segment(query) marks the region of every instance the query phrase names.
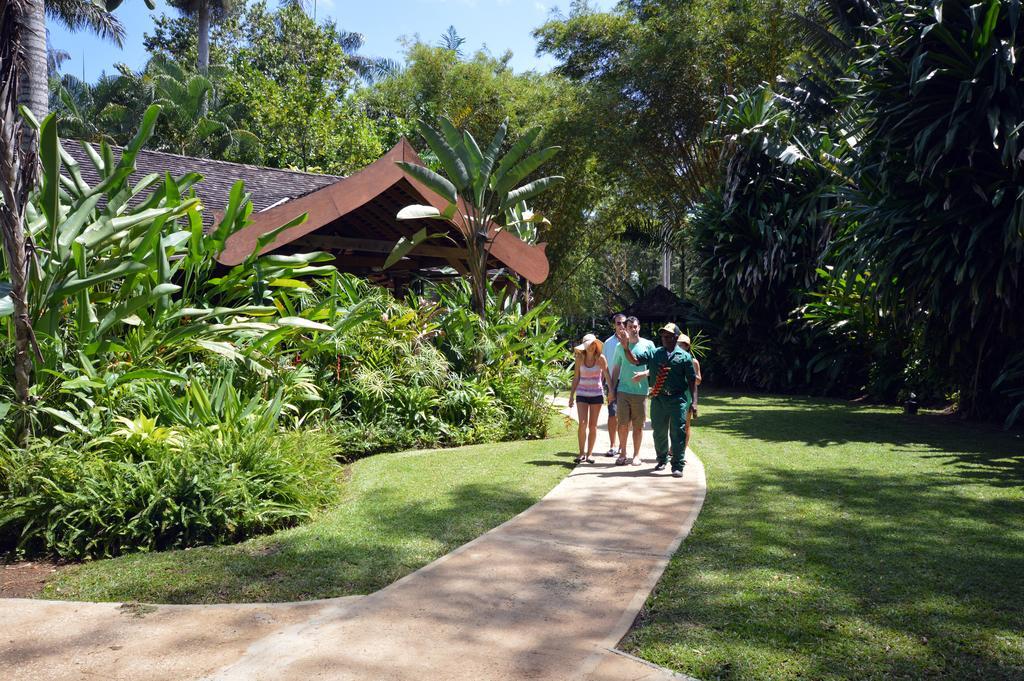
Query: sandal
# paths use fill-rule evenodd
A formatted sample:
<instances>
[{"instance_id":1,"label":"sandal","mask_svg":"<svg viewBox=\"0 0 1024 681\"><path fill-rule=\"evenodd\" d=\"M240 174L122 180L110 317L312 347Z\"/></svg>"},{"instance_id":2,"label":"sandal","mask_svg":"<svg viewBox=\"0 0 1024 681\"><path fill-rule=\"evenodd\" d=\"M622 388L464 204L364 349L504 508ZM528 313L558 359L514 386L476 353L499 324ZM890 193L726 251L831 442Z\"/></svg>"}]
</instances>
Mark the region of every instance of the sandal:
<instances>
[{"instance_id":1,"label":"sandal","mask_svg":"<svg viewBox=\"0 0 1024 681\"><path fill-rule=\"evenodd\" d=\"M642 461L641 461L640 457L633 457L631 462L633 466L638 466L642 465Z\"/></svg>"},{"instance_id":2,"label":"sandal","mask_svg":"<svg viewBox=\"0 0 1024 681\"><path fill-rule=\"evenodd\" d=\"M626 465L627 463L627 458L624 454L620 454L616 461L615 460L615 465L620 466Z\"/></svg>"},{"instance_id":3,"label":"sandal","mask_svg":"<svg viewBox=\"0 0 1024 681\"><path fill-rule=\"evenodd\" d=\"M579 456L575 457L574 462L575 464L579 464L585 462L587 458L582 455L577 455Z\"/></svg>"}]
</instances>

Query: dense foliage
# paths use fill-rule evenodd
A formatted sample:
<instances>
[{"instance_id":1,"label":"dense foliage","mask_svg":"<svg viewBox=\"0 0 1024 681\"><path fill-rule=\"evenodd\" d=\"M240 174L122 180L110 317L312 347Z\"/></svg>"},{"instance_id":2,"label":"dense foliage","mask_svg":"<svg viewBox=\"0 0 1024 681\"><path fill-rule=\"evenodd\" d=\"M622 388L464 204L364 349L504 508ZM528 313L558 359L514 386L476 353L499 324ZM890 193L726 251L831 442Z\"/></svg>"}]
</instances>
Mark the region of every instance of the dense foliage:
<instances>
[{"instance_id":1,"label":"dense foliage","mask_svg":"<svg viewBox=\"0 0 1024 681\"><path fill-rule=\"evenodd\" d=\"M1016 420L1024 411L1021 355L1024 249L1021 210L1019 139L1024 110L1020 95L1018 2L916 4L836 1L818 2L792 23L806 43L777 81L728 96L699 141L704 150L719 156L718 173L703 183L682 238L694 263L693 292L712 323L714 356L708 363L709 375L734 384L761 388L861 394L891 400L914 393L929 400L956 400L963 415Z\"/></svg>"},{"instance_id":2,"label":"dense foliage","mask_svg":"<svg viewBox=\"0 0 1024 681\"><path fill-rule=\"evenodd\" d=\"M851 226L839 248L847 261L874 272L880 297L913 319L922 334L927 356L959 392L961 410L971 415L1009 414L1012 400L1007 393L1024 389L1021 375L1010 376L1024 346L1024 164L1022 68L1017 59L1024 45L1019 2L988 1L975 4L948 0L934 7L929 3L902 3L883 18L874 47L857 66L861 85L854 97L866 116L855 166L857 185L850 210Z\"/></svg>"},{"instance_id":3,"label":"dense foliage","mask_svg":"<svg viewBox=\"0 0 1024 681\"><path fill-rule=\"evenodd\" d=\"M403 134L410 135L432 169L442 171L444 164L412 126L417 119L436 129L443 119L483 140L506 118L510 141L538 124L545 130L538 144L564 149L544 167L567 180L539 198L536 208L551 220L536 236L548 245L552 276L534 292L574 327L591 329L602 317L633 302L666 273L696 308L714 349L705 366L711 380L768 389L903 399L912 392L929 401L958 403L963 414L1014 421L1024 415L1024 362L1020 308L1024 241L1021 235L1020 142L1022 114L1018 1L896 3L889 0L759 0L755 2L626 0L603 12L579 1L535 30L539 51L559 61L550 74L515 73L508 54L462 53L462 39L453 28L435 45L411 40L402 65L358 56L359 39L330 22L314 22L293 3L273 11L260 3L220 17L211 27L211 69L205 77L191 73L198 53L194 18L161 18L146 45L157 58L140 74L124 73L89 86L67 79L53 100L79 135L125 142L149 101L192 82L205 89L209 109L200 117L193 98L163 96L170 115L155 128L154 143L226 158L343 172L366 163ZM174 106L185 114L171 133Z\"/></svg>"},{"instance_id":4,"label":"dense foliage","mask_svg":"<svg viewBox=\"0 0 1024 681\"><path fill-rule=\"evenodd\" d=\"M490 324L469 308L465 286L441 286L405 300L334 269L327 254L253 256L230 270L217 270L214 259L230 235L248 223L252 207L239 182L220 220L204 233L204 208L192 191L199 175L152 177L131 183L135 156L157 125L158 106L146 112L143 128L115 162L109 146L86 147L103 182L91 188L58 139L53 116L41 124L43 181L32 197L27 228L37 249L27 296L34 357L28 399L17 399L11 361L0 372L0 548L77 558L234 540L298 521L334 497L337 471L335 460L383 450L543 436L547 425L546 391L563 378L557 321L540 304L527 312L513 288L489 289L485 302ZM13 355L10 287L0 288L0 355Z\"/></svg>"},{"instance_id":5,"label":"dense foliage","mask_svg":"<svg viewBox=\"0 0 1024 681\"><path fill-rule=\"evenodd\" d=\"M211 38L211 64L204 74L195 69L195 18L161 19L145 45L154 56L139 73L119 64L117 75L101 77L95 84L84 83L67 74L52 83L51 108L61 115L62 136L125 144L139 124L146 106L157 101L166 110L147 147L176 153L279 167L292 167L334 173L348 173L375 160L395 138L394 118L371 119L358 94L360 80L353 67L366 68L353 52L351 39L332 22L315 22L295 3L271 10L264 2L232 11L214 26Z\"/></svg>"}]
</instances>

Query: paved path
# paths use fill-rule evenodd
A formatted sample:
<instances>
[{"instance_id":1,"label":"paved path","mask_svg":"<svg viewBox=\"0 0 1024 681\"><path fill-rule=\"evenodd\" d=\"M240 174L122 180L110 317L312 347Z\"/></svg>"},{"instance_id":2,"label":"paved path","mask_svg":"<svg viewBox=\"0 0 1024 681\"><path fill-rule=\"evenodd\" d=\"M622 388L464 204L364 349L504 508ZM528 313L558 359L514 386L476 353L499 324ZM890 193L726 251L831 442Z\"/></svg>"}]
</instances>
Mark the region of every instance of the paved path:
<instances>
[{"instance_id":1,"label":"paved path","mask_svg":"<svg viewBox=\"0 0 1024 681\"><path fill-rule=\"evenodd\" d=\"M0 667L4 680L84 679L245 681L370 680L420 680L630 679L650 681L683 678L613 650L632 623L681 540L686 536L704 501L705 483L702 463L689 452L683 480L653 471L648 432L643 467L615 467L609 457L578 467L538 503L515 518L380 591L366 596L300 603L208 606L135 606L56 602L21 599L0 600Z\"/></svg>"}]
</instances>

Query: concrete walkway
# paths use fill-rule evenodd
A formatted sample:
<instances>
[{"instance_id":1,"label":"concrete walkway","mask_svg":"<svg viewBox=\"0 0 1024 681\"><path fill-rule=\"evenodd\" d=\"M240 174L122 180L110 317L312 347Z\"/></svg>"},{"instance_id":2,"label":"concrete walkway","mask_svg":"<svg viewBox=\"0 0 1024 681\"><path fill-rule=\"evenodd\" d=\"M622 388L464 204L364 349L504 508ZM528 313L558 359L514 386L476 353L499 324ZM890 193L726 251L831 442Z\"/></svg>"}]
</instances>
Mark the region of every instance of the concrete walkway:
<instances>
[{"instance_id":1,"label":"concrete walkway","mask_svg":"<svg viewBox=\"0 0 1024 681\"><path fill-rule=\"evenodd\" d=\"M57 602L22 599L0 600L0 669L5 680L110 679L253 681L360 680L409 680L642 679L648 681L685 678L615 651L681 541L688 533L703 503L706 482L700 460L688 452L684 479L652 472L653 458L648 431L643 467L616 467L609 457L578 467L538 503L511 520L393 584L371 595L302 603L204 606L143 606Z\"/></svg>"}]
</instances>

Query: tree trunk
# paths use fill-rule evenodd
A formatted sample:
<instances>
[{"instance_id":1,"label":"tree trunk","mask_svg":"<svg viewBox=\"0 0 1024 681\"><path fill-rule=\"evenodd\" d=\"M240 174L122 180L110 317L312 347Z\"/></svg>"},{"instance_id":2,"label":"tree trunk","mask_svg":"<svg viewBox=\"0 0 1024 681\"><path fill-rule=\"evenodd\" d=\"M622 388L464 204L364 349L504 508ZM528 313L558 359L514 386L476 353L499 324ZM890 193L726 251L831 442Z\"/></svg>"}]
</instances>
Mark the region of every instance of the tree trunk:
<instances>
[{"instance_id":1,"label":"tree trunk","mask_svg":"<svg viewBox=\"0 0 1024 681\"><path fill-rule=\"evenodd\" d=\"M13 24L16 42L20 44L24 54L24 60L19 69L17 92L17 103L26 106L38 120L42 120L48 113L48 93L45 9L43 0L23 0L13 4ZM31 133L24 136L24 143L29 151L35 153L35 134Z\"/></svg>"},{"instance_id":2,"label":"tree trunk","mask_svg":"<svg viewBox=\"0 0 1024 681\"><path fill-rule=\"evenodd\" d=\"M23 102L35 111L40 88L42 92L42 107L37 111L41 118L46 112L46 55L44 38L40 49L40 38L45 36L42 0L0 0L0 198L0 233L5 261L10 281L15 339L14 371L15 375L15 396L18 403L25 406L29 401L33 367L30 353L34 340L27 298L28 272L29 261L24 223L29 194L35 184L37 136L24 122L18 111L18 104ZM19 426L19 439L23 439L27 431L25 422Z\"/></svg>"},{"instance_id":3,"label":"tree trunk","mask_svg":"<svg viewBox=\"0 0 1024 681\"><path fill-rule=\"evenodd\" d=\"M199 7L198 22L198 70L204 76L208 76L209 66L209 44L210 22L210 8L208 0L204 0ZM208 101L209 97L209 93L203 93L200 103L199 112L200 117L207 115L209 105Z\"/></svg>"},{"instance_id":4,"label":"tree trunk","mask_svg":"<svg viewBox=\"0 0 1024 681\"><path fill-rule=\"evenodd\" d=\"M671 283L672 279L671 275L672 269L672 248L665 240L662 245L662 285L671 291Z\"/></svg>"},{"instance_id":5,"label":"tree trunk","mask_svg":"<svg viewBox=\"0 0 1024 681\"><path fill-rule=\"evenodd\" d=\"M688 275L687 270L686 251L685 248L679 251L679 295L685 299L687 292Z\"/></svg>"},{"instance_id":6,"label":"tree trunk","mask_svg":"<svg viewBox=\"0 0 1024 681\"><path fill-rule=\"evenodd\" d=\"M204 1L199 7L198 18L198 60L197 67L199 72L205 76L208 74L209 64L209 44L210 22L210 7L208 1Z\"/></svg>"}]
</instances>

